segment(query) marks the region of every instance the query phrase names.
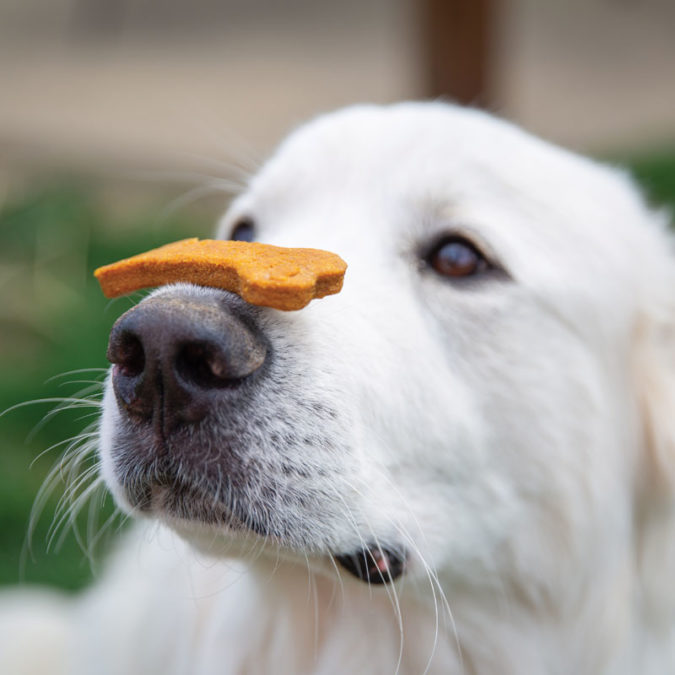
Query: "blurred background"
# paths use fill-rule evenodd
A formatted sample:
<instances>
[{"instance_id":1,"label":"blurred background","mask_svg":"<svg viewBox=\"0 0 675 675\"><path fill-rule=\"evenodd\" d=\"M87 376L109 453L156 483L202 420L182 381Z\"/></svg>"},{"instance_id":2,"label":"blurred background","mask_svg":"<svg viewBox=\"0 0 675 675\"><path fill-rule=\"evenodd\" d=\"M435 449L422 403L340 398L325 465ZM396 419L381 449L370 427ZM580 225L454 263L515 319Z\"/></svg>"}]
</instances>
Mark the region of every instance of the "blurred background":
<instances>
[{"instance_id":1,"label":"blurred background","mask_svg":"<svg viewBox=\"0 0 675 675\"><path fill-rule=\"evenodd\" d=\"M0 411L7 411L0 419L0 584L43 581L74 590L87 583L121 524L103 493L94 492L73 524L60 502L70 466L58 462L70 441L95 421L109 327L135 299L105 300L91 279L94 267L183 236L207 236L231 197L287 131L312 116L345 104L441 96L487 108L557 142L631 169L654 203L675 207L675 6L673 0L379 0L115 0L0 0L0 265ZM42 496L31 520L30 511L51 467L51 492ZM52 412L61 397L63 410Z\"/></svg>"}]
</instances>

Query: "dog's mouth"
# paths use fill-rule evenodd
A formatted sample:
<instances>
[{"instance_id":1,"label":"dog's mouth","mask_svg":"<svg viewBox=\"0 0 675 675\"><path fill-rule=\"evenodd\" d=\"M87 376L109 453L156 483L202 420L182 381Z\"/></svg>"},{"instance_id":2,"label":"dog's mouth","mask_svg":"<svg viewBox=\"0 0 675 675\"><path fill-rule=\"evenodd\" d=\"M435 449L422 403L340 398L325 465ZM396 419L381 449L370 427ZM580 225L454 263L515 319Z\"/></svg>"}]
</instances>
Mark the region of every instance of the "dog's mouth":
<instances>
[{"instance_id":1,"label":"dog's mouth","mask_svg":"<svg viewBox=\"0 0 675 675\"><path fill-rule=\"evenodd\" d=\"M169 473L161 476L154 476L152 480L145 482L140 481L126 487L126 498L139 515L146 515L174 520L187 521L219 527L225 527L231 531L248 531L267 537L275 535L268 526L254 518L226 489L222 495L214 497Z\"/></svg>"},{"instance_id":2,"label":"dog's mouth","mask_svg":"<svg viewBox=\"0 0 675 675\"><path fill-rule=\"evenodd\" d=\"M141 490L136 492L128 491L127 496L139 512L186 522L194 522L206 525L224 526L232 533L242 533L249 532L267 539L275 539L281 543L285 538L281 532L276 532L267 524L259 522L244 510L233 508L235 504L229 504L206 498L200 492L174 478L162 482L156 479ZM369 584L382 585L392 583L406 572L408 554L403 549L373 544L351 553L332 555L333 559L344 569L357 578Z\"/></svg>"},{"instance_id":3,"label":"dog's mouth","mask_svg":"<svg viewBox=\"0 0 675 675\"><path fill-rule=\"evenodd\" d=\"M407 557L403 551L375 545L365 547L354 553L335 556L335 560L345 569L358 578L370 584L387 584L393 582L405 572Z\"/></svg>"},{"instance_id":4,"label":"dog's mouth","mask_svg":"<svg viewBox=\"0 0 675 675\"><path fill-rule=\"evenodd\" d=\"M266 511L262 512L258 503L247 497L247 493L259 487L257 483L245 484L239 475L240 481L219 479L217 488L205 481L195 481L182 474L166 458L163 464L156 462L145 467L136 466L134 471L120 477L127 501L137 514L159 518L171 524L182 523L181 528L191 523L224 529L232 535L249 533L306 556L308 550L316 549L317 542L307 538L310 529L302 518L289 519L268 504ZM347 552L330 552L330 557L353 576L369 584L382 585L392 583L407 571L408 555L404 548L392 544L367 543L358 550ZM278 502L273 486L267 486L266 496ZM265 518L259 517L261 513L267 514Z\"/></svg>"},{"instance_id":5,"label":"dog's mouth","mask_svg":"<svg viewBox=\"0 0 675 675\"><path fill-rule=\"evenodd\" d=\"M271 536L268 528L258 523L247 514L236 513L231 509L196 498L192 492L187 500L185 491L177 491L174 484L173 489L157 488L153 489L153 502L167 515L183 520L189 520L207 524L226 525L230 531L249 531L266 538ZM403 575L406 569L407 555L403 550L375 545L371 545L349 554L333 555L337 563L355 577L369 584L383 585L391 583Z\"/></svg>"}]
</instances>

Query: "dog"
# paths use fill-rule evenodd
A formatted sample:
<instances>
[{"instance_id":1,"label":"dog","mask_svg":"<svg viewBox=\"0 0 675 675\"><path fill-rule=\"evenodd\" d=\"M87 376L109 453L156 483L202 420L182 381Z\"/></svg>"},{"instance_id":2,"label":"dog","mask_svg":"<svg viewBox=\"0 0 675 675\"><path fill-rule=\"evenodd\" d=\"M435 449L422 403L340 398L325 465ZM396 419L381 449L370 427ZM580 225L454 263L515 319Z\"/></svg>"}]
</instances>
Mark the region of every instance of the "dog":
<instances>
[{"instance_id":1,"label":"dog","mask_svg":"<svg viewBox=\"0 0 675 675\"><path fill-rule=\"evenodd\" d=\"M231 206L218 227L218 237L324 249L340 254L349 264L343 290L294 313L252 306L227 291L179 284L159 288L118 320L111 336L98 446L102 476L121 509L142 521L114 557L104 578L78 599L6 594L0 621L2 673L31 672L80 674L369 673L660 675L675 672L675 268L667 215L650 209L626 173L559 149L483 112L437 101L386 106L359 105L320 117L292 133Z\"/></svg>"}]
</instances>

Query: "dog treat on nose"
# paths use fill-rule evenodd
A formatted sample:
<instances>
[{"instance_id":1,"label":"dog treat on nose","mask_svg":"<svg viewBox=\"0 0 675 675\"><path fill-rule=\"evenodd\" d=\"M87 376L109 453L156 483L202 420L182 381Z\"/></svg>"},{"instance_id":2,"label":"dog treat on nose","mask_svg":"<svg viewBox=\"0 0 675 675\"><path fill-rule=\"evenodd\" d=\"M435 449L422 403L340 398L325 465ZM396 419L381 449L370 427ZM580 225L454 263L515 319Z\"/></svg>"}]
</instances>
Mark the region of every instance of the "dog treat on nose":
<instances>
[{"instance_id":1,"label":"dog treat on nose","mask_svg":"<svg viewBox=\"0 0 675 675\"><path fill-rule=\"evenodd\" d=\"M213 240L201 240L193 238L178 241L97 269L94 273L105 295L112 298L144 288L179 282L186 282L227 290L235 293L251 304L285 310L299 310L313 299L336 293L341 290L347 265L337 254L316 249L287 248L252 242Z\"/></svg>"}]
</instances>

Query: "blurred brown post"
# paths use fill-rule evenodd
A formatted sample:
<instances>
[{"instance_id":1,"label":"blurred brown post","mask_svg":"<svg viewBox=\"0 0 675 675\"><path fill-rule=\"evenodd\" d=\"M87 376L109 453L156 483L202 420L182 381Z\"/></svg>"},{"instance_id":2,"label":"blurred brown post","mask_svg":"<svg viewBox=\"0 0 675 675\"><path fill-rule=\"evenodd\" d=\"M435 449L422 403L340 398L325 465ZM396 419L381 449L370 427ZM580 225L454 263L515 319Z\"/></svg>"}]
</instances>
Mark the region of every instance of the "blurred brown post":
<instances>
[{"instance_id":1,"label":"blurred brown post","mask_svg":"<svg viewBox=\"0 0 675 675\"><path fill-rule=\"evenodd\" d=\"M489 81L490 56L492 41L492 31L497 0L421 0L423 15L423 30L422 34L426 76L426 96L434 97L445 96L464 104L485 105L490 102Z\"/></svg>"}]
</instances>

